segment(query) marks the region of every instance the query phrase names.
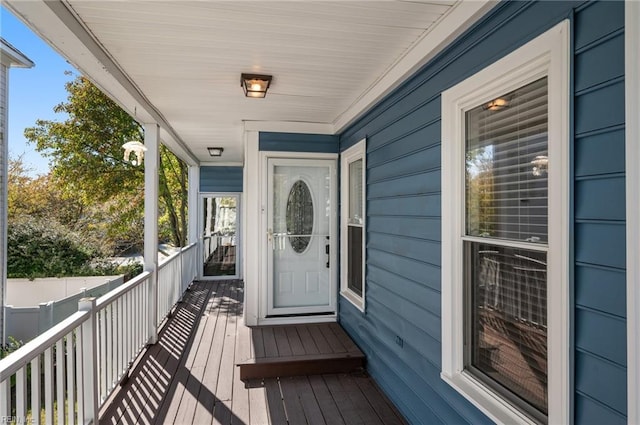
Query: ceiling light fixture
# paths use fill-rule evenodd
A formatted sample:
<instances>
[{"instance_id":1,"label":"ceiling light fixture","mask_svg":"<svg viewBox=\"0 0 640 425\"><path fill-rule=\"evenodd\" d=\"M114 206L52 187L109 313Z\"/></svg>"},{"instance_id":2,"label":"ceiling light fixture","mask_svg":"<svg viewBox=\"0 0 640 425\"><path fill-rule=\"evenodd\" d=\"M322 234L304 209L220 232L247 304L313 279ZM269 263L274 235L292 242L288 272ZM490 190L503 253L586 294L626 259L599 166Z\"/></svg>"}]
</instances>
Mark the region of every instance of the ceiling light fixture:
<instances>
[{"instance_id":1,"label":"ceiling light fixture","mask_svg":"<svg viewBox=\"0 0 640 425\"><path fill-rule=\"evenodd\" d=\"M207 148L210 156L215 157L220 157L222 154L224 150L224 148L220 147L209 147Z\"/></svg>"},{"instance_id":2,"label":"ceiling light fixture","mask_svg":"<svg viewBox=\"0 0 640 425\"><path fill-rule=\"evenodd\" d=\"M243 89L244 93L246 97L259 98L264 98L272 80L272 76L268 75L250 74L246 74L242 73L241 76L241 85Z\"/></svg>"},{"instance_id":3,"label":"ceiling light fixture","mask_svg":"<svg viewBox=\"0 0 640 425\"><path fill-rule=\"evenodd\" d=\"M123 144L122 147L125 150L124 155L124 160L130 163L135 166L142 164L144 156L144 154L147 150L145 145L138 141L130 141ZM135 154L135 158L131 158L131 153Z\"/></svg>"}]
</instances>

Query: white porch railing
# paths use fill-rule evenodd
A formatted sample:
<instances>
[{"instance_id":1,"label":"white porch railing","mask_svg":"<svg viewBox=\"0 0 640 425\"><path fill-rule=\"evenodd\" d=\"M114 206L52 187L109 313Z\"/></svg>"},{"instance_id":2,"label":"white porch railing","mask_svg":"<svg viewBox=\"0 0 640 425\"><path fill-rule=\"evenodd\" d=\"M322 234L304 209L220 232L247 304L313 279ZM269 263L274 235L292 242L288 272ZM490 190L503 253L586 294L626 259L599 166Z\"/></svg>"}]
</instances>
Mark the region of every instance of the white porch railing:
<instances>
[{"instance_id":1,"label":"white porch railing","mask_svg":"<svg viewBox=\"0 0 640 425\"><path fill-rule=\"evenodd\" d=\"M195 264L197 253L196 245L192 244L166 259L158 268L158 319L156 324L159 325L169 313L172 307L177 303L189 284L195 276L196 267Z\"/></svg>"},{"instance_id":2,"label":"white porch railing","mask_svg":"<svg viewBox=\"0 0 640 425\"><path fill-rule=\"evenodd\" d=\"M4 422L40 424L43 419L45 424L80 424L97 423L99 409L112 393L149 340L149 322L160 323L186 290L196 273L196 249L193 243L164 261L158 268L158 297L154 300L148 299L151 272L145 272L98 299L89 298L79 301L79 311L0 361L0 417ZM151 302L156 303L159 320L151 317Z\"/></svg>"}]
</instances>

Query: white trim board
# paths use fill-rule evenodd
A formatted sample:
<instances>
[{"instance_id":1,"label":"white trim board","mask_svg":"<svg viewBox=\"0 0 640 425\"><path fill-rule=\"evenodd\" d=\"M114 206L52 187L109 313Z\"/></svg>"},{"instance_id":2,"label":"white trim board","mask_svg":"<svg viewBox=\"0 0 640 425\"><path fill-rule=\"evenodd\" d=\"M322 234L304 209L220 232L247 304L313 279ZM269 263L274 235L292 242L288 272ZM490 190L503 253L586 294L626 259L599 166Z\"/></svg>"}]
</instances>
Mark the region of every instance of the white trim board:
<instances>
[{"instance_id":1,"label":"white trim board","mask_svg":"<svg viewBox=\"0 0 640 425\"><path fill-rule=\"evenodd\" d=\"M625 6L625 117L626 174L626 238L627 312L627 379L628 385L627 420L629 424L640 424L640 366L638 362L640 357L640 199L640 171L638 167L640 160L640 61L639 55L640 49L640 3L635 1L626 1Z\"/></svg>"}]
</instances>

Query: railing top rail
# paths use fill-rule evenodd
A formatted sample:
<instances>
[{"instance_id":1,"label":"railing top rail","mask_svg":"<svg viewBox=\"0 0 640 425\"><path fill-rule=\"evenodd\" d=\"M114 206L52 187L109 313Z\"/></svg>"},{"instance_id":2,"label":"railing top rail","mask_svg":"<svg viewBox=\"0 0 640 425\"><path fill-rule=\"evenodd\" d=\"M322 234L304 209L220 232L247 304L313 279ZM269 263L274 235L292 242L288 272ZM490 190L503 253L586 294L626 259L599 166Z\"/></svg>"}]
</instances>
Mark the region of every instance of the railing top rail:
<instances>
[{"instance_id":1,"label":"railing top rail","mask_svg":"<svg viewBox=\"0 0 640 425\"><path fill-rule=\"evenodd\" d=\"M181 251L184 252L188 251L196 247L197 245L196 243L192 243L188 245L184 247L183 247Z\"/></svg>"},{"instance_id":2,"label":"railing top rail","mask_svg":"<svg viewBox=\"0 0 640 425\"><path fill-rule=\"evenodd\" d=\"M181 251L179 251L175 253L164 259L158 266L158 270L164 269L163 268L174 260L181 255Z\"/></svg>"},{"instance_id":3,"label":"railing top rail","mask_svg":"<svg viewBox=\"0 0 640 425\"><path fill-rule=\"evenodd\" d=\"M158 270L162 269L183 253L184 253L196 247L196 243L192 243L192 244L182 248L177 252L164 259L158 266Z\"/></svg>"},{"instance_id":4,"label":"railing top rail","mask_svg":"<svg viewBox=\"0 0 640 425\"><path fill-rule=\"evenodd\" d=\"M87 311L79 311L69 317L50 329L24 345L0 361L0 382L4 382L28 363L53 345L64 336L68 334L84 322L89 319L91 313Z\"/></svg>"},{"instance_id":5,"label":"railing top rail","mask_svg":"<svg viewBox=\"0 0 640 425\"><path fill-rule=\"evenodd\" d=\"M116 300L125 293L133 289L141 284L148 279L151 273L148 270L143 272L119 287L111 291L99 298L96 303L96 308L103 308Z\"/></svg>"}]
</instances>

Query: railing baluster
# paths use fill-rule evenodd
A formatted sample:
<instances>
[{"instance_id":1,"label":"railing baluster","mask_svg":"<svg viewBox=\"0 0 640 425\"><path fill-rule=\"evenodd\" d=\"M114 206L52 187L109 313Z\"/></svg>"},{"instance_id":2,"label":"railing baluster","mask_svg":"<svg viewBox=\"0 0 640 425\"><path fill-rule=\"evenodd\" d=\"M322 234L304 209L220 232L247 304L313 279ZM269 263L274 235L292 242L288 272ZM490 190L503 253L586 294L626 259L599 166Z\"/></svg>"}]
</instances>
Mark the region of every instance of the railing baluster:
<instances>
[{"instance_id":1,"label":"railing baluster","mask_svg":"<svg viewBox=\"0 0 640 425\"><path fill-rule=\"evenodd\" d=\"M84 388L83 368L84 362L83 352L84 346L84 335L81 327L76 330L76 344L75 348L76 356L76 366L75 375L78 388L77 395L77 420L79 424L84 424L84 420L85 416L84 411L84 395L86 392Z\"/></svg>"},{"instance_id":2,"label":"railing baluster","mask_svg":"<svg viewBox=\"0 0 640 425\"><path fill-rule=\"evenodd\" d=\"M21 421L26 420L27 408L27 383L28 379L27 374L27 366L23 366L16 374L16 421Z\"/></svg>"},{"instance_id":3,"label":"railing baluster","mask_svg":"<svg viewBox=\"0 0 640 425\"><path fill-rule=\"evenodd\" d=\"M98 421L98 411L99 407L98 390L97 361L97 322L95 309L96 303L96 298L86 298L79 301L79 311L90 311L90 317L86 321L82 323L82 334L83 362L81 366L82 370L83 381L84 417L79 419L83 423L93 422L95 425Z\"/></svg>"},{"instance_id":4,"label":"railing baluster","mask_svg":"<svg viewBox=\"0 0 640 425\"><path fill-rule=\"evenodd\" d=\"M74 375L75 366L74 331L73 330L66 336L66 350L67 372L67 407L68 405L67 423L71 425L75 424L75 373Z\"/></svg>"},{"instance_id":5,"label":"railing baluster","mask_svg":"<svg viewBox=\"0 0 640 425\"><path fill-rule=\"evenodd\" d=\"M9 385L10 380L6 380L5 382L0 383L0 416L4 417L8 417L9 408L8 410L9 402L9 398L10 394Z\"/></svg>"},{"instance_id":6,"label":"railing baluster","mask_svg":"<svg viewBox=\"0 0 640 425\"><path fill-rule=\"evenodd\" d=\"M57 424L64 424L65 419L65 366L64 353L65 355L64 338L58 340L56 344L56 358L55 369L57 412Z\"/></svg>"},{"instance_id":7,"label":"railing baluster","mask_svg":"<svg viewBox=\"0 0 640 425\"><path fill-rule=\"evenodd\" d=\"M106 349L107 344L106 341L106 310L96 311L97 323L97 329L99 336L98 364L97 365L99 372L99 379L100 383L99 388L99 400L104 400L104 394L106 394L107 382L108 382L107 373L107 369L105 366L107 360Z\"/></svg>"},{"instance_id":8,"label":"railing baluster","mask_svg":"<svg viewBox=\"0 0 640 425\"><path fill-rule=\"evenodd\" d=\"M127 323L133 323L133 326L127 326L126 337L124 341L125 353L127 353L127 362L131 362L131 354L132 350L131 337L134 333L136 327L141 326L137 321L132 319L134 317L131 313L131 304L136 302L137 298L137 295L140 291L140 286L138 286L132 294L130 292L124 300L125 304L125 314L127 318ZM144 317L144 311L141 316ZM131 296L134 294L135 298ZM144 309L139 309L142 311Z\"/></svg>"},{"instance_id":9,"label":"railing baluster","mask_svg":"<svg viewBox=\"0 0 640 425\"><path fill-rule=\"evenodd\" d=\"M106 399L106 394L114 387L118 371L114 371L116 364L113 360L113 342L114 344L113 335L113 304L111 304L105 308L106 318L106 342L107 356L103 365L107 371L108 377L107 386L108 390L103 395L102 400Z\"/></svg>"},{"instance_id":10,"label":"railing baluster","mask_svg":"<svg viewBox=\"0 0 640 425\"><path fill-rule=\"evenodd\" d=\"M54 410L53 396L54 390L53 373L53 347L48 347L44 353L44 378L45 384L44 388L45 396L45 425L52 425L55 417L53 416Z\"/></svg>"},{"instance_id":11,"label":"railing baluster","mask_svg":"<svg viewBox=\"0 0 640 425\"><path fill-rule=\"evenodd\" d=\"M31 365L31 425L40 425L41 421L40 413L41 411L41 369L40 365L41 359L41 355L37 355L30 363Z\"/></svg>"},{"instance_id":12,"label":"railing baluster","mask_svg":"<svg viewBox=\"0 0 640 425\"><path fill-rule=\"evenodd\" d=\"M124 357L123 348L121 343L123 334L123 324L122 311L123 313L122 304L122 298L118 298L118 299L115 303L116 309L117 331L117 339L118 343L116 347L117 351L117 361L118 369L121 373L124 369Z\"/></svg>"}]
</instances>

